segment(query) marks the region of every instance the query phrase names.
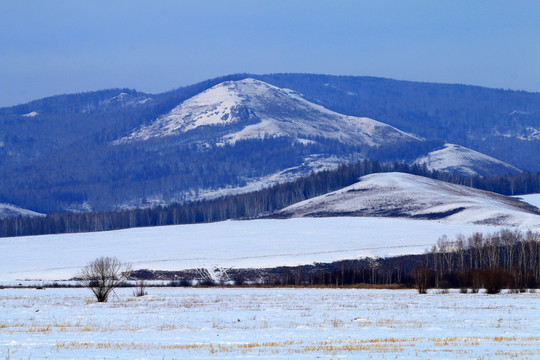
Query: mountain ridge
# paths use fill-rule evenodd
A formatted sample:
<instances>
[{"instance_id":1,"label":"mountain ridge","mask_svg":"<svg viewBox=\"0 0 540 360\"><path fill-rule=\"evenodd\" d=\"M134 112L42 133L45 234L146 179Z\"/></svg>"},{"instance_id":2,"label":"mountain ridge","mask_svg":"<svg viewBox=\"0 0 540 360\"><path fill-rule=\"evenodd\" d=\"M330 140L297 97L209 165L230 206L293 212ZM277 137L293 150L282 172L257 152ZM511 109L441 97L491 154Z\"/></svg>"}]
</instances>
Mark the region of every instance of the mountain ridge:
<instances>
[{"instance_id":1,"label":"mountain ridge","mask_svg":"<svg viewBox=\"0 0 540 360\"><path fill-rule=\"evenodd\" d=\"M150 124L119 140L119 143L137 140L147 140L151 138L177 135L202 126L227 126L247 120L247 124L241 131L224 137L225 142L233 143L241 139L280 136L288 136L299 138L303 135L309 138L324 137L356 145L380 146L384 142L400 137L404 140L415 141L420 139L412 135L372 119L342 115L305 100L300 94L288 89L282 89L258 80L248 78L243 80L223 82L183 102L165 115L160 117ZM239 109L246 109L248 119L242 119L239 113Z\"/></svg>"},{"instance_id":2,"label":"mountain ridge","mask_svg":"<svg viewBox=\"0 0 540 360\"><path fill-rule=\"evenodd\" d=\"M191 199L188 194L198 194L245 187L260 179L269 178L288 169L303 168L310 159L336 159L335 164L367 158L382 161L413 161L422 155L440 150L450 139L422 136L422 128L431 134L441 134L443 129L454 131L464 131L475 139L483 140L467 127L494 125L486 137L489 145L491 132L507 151L503 154L519 158L522 163L533 163L539 148L536 144L536 95L515 93L486 89L403 82L373 78L341 77L310 75L257 75L241 74L216 79L157 95L151 95L125 89L58 97L41 101L41 108L28 106L10 110L0 109L0 174L4 180L0 185L0 201L43 212L92 209L99 210L113 209L128 204L146 204L148 199L157 199L156 205ZM270 128L261 109L251 109L246 102L234 103L212 123L203 123L173 136L149 138L143 143L119 141L137 130L150 128L157 119L163 118L190 99L226 81L244 81L250 77L257 81L267 81L273 88L283 83L293 86L279 86L293 90L279 90L284 97L302 93L297 102L309 101L311 114L321 107L329 109L318 113L348 124L345 130L337 131L327 124L328 130L319 132L316 121L306 122L298 130L298 116L288 125ZM359 142L340 142L352 138L355 129L352 118L375 124L381 124L380 120L392 120L381 127L412 141L405 144L387 142L380 146L386 134L371 139L367 131ZM477 174L486 176L516 172L505 167ZM215 126L225 114L230 119L236 113L241 121ZM408 136L396 123L405 124L414 130ZM514 109L499 120L496 111ZM467 104L471 109L460 111L462 104ZM353 117L360 112L366 117ZM418 112L420 105L426 114ZM269 107L277 104L267 101ZM339 108L345 111L336 115Z\"/></svg>"}]
</instances>

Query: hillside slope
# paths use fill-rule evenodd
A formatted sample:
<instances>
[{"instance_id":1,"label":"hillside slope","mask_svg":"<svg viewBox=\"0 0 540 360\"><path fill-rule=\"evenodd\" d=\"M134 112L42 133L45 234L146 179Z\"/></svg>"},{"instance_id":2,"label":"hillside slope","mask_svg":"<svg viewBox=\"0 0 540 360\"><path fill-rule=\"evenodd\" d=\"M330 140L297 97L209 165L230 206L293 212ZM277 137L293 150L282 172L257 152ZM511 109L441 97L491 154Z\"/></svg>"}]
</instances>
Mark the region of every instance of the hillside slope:
<instances>
[{"instance_id":1,"label":"hillside slope","mask_svg":"<svg viewBox=\"0 0 540 360\"><path fill-rule=\"evenodd\" d=\"M434 219L448 223L492 224L492 225L529 227L535 229L540 229L540 210L529 204L521 202L517 199L479 190L413 175L401 173L382 173L364 176L355 184L337 191L333 192L295 204L280 211L277 215L283 217L365 216L414 218L419 219Z\"/></svg>"},{"instance_id":2,"label":"hillside slope","mask_svg":"<svg viewBox=\"0 0 540 360\"><path fill-rule=\"evenodd\" d=\"M0 203L0 220L14 217L23 216L41 216L44 215L30 210L17 207L12 205Z\"/></svg>"},{"instance_id":3,"label":"hillside slope","mask_svg":"<svg viewBox=\"0 0 540 360\"><path fill-rule=\"evenodd\" d=\"M279 87L289 88L301 93L308 99L339 113L356 116L366 116L377 120L418 136L430 139L441 139L447 142L464 146L509 163L525 171L540 171L540 128L540 93L494 89L458 84L443 84L407 81L369 77L320 75L314 74L273 74L252 76Z\"/></svg>"},{"instance_id":4,"label":"hillside slope","mask_svg":"<svg viewBox=\"0 0 540 360\"><path fill-rule=\"evenodd\" d=\"M433 151L415 161L416 164L425 165L428 169L455 173L467 176L489 176L495 174L514 174L521 173L521 170L509 164L489 156L461 146L447 143L443 149Z\"/></svg>"}]
</instances>

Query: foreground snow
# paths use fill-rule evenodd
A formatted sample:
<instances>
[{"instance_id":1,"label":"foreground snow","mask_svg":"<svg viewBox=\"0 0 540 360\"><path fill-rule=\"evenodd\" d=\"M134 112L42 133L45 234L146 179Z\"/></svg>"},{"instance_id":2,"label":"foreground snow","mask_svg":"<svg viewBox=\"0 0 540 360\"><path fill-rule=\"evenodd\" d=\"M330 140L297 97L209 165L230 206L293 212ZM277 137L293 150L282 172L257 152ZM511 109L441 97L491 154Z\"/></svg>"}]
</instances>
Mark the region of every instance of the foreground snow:
<instances>
[{"instance_id":1,"label":"foreground snow","mask_svg":"<svg viewBox=\"0 0 540 360\"><path fill-rule=\"evenodd\" d=\"M458 232L467 235L477 232L493 233L500 228L494 226L465 224L446 224L433 221L390 218L369 218L338 217L334 218L299 218L283 220L228 221L208 224L182 225L132 229L104 232L0 238L0 285L22 280L61 280L73 278L83 265L100 256L116 256L122 261L131 262L134 269L179 270L183 269L206 268L211 274L215 268L238 268L309 264L315 262L326 262L363 257L379 257L422 253L437 242L440 236L445 234L452 240Z\"/></svg>"},{"instance_id":2,"label":"foreground snow","mask_svg":"<svg viewBox=\"0 0 540 360\"><path fill-rule=\"evenodd\" d=\"M540 355L540 297L537 293L492 295L459 293L418 295L414 290L275 289L208 289L178 288L172 289L150 288L148 297L136 298L131 295L131 289L120 289L110 303L96 304L87 289L0 289L0 358L23 359L137 359L213 359L218 358L311 359L405 358L430 359L438 358L537 359Z\"/></svg>"}]
</instances>

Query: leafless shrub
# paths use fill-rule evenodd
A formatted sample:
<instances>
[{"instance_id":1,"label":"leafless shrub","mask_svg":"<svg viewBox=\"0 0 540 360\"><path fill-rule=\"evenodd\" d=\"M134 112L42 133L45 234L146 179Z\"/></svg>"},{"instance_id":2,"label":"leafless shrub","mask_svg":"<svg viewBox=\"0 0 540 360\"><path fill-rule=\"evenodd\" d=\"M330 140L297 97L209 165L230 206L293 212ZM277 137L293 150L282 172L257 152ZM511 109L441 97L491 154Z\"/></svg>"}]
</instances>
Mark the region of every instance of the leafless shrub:
<instances>
[{"instance_id":1,"label":"leafless shrub","mask_svg":"<svg viewBox=\"0 0 540 360\"><path fill-rule=\"evenodd\" d=\"M106 302L111 292L113 292L116 287L120 286L125 279L127 273L130 269L129 265L123 263L115 257L101 257L92 261L82 268L79 277L82 284L92 290L98 302Z\"/></svg>"},{"instance_id":2,"label":"leafless shrub","mask_svg":"<svg viewBox=\"0 0 540 360\"><path fill-rule=\"evenodd\" d=\"M432 278L433 276L432 272L428 269L425 268L421 263L415 266L413 271L413 275L415 282L416 287L420 295L421 294L426 294Z\"/></svg>"},{"instance_id":3,"label":"leafless shrub","mask_svg":"<svg viewBox=\"0 0 540 360\"><path fill-rule=\"evenodd\" d=\"M144 281L145 280L141 279L137 281L136 289L134 290L133 295L137 297L141 297L146 295L148 294L145 290L146 286Z\"/></svg>"},{"instance_id":4,"label":"leafless shrub","mask_svg":"<svg viewBox=\"0 0 540 360\"><path fill-rule=\"evenodd\" d=\"M502 287L507 281L507 274L503 269L499 268L489 269L487 268L482 270L481 276L483 283L485 289L488 294L497 294L501 292Z\"/></svg>"}]
</instances>

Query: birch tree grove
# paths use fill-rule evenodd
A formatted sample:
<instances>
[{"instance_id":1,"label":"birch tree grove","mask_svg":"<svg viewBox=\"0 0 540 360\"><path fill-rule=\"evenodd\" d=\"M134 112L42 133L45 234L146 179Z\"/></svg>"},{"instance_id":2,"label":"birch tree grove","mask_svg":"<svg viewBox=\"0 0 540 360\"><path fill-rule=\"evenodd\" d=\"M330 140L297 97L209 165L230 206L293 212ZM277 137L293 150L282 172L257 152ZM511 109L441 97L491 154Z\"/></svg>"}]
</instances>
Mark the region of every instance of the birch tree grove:
<instances>
[{"instance_id":1,"label":"birch tree grove","mask_svg":"<svg viewBox=\"0 0 540 360\"><path fill-rule=\"evenodd\" d=\"M530 231L524 233L518 230L505 229L498 232L486 235L478 233L473 234L467 238L459 234L454 242L444 236L440 238L436 245L431 248L426 260L426 264L432 264L432 268L436 273L434 286L468 286L474 288L478 286L489 286L494 292L499 285L517 289L534 288L540 285L540 234Z\"/></svg>"}]
</instances>

